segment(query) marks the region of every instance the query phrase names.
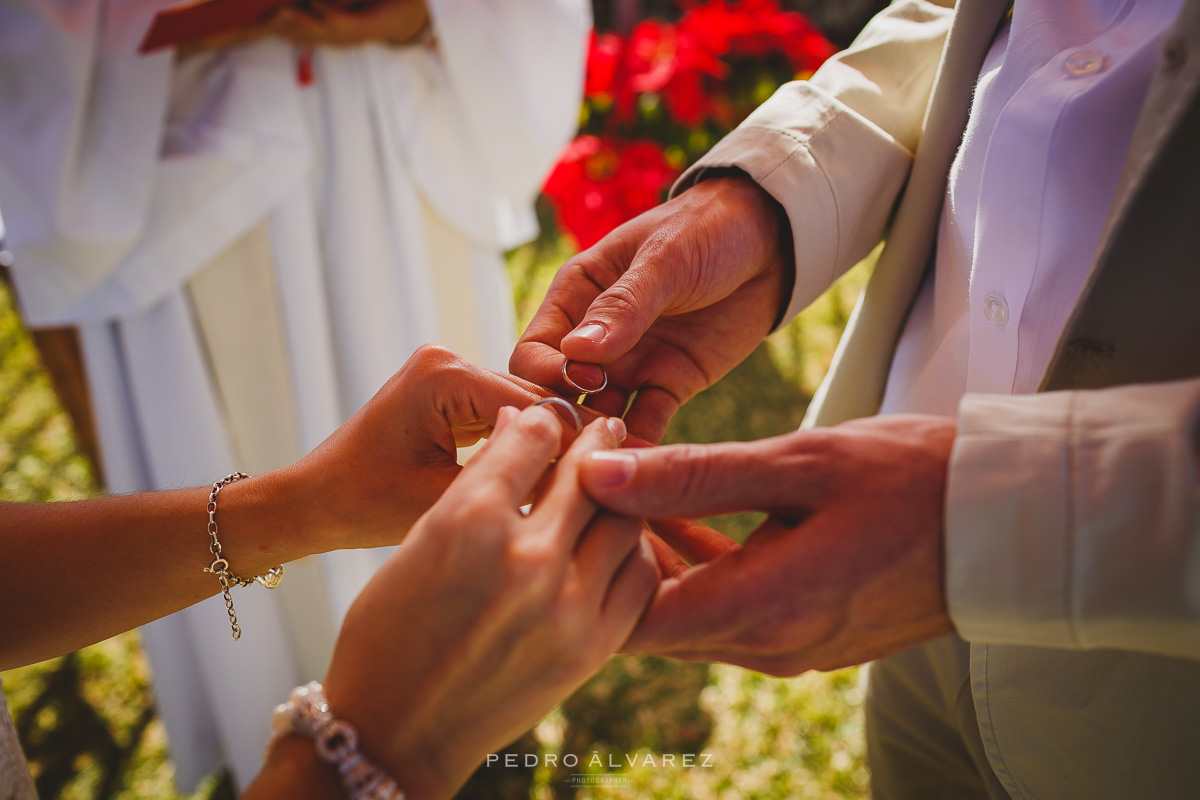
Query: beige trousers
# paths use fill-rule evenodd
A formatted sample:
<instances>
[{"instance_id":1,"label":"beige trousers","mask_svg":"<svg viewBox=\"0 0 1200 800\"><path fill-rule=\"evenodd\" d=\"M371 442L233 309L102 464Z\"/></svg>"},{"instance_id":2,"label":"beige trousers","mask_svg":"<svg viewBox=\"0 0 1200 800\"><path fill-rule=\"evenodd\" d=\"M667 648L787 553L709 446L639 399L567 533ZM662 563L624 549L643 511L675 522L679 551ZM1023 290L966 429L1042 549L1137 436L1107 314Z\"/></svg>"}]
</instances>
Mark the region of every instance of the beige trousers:
<instances>
[{"instance_id":1,"label":"beige trousers","mask_svg":"<svg viewBox=\"0 0 1200 800\"><path fill-rule=\"evenodd\" d=\"M866 705L866 734L872 793L874 800L1005 800L1009 798L987 761L978 726L970 685L968 644L954 634L870 664Z\"/></svg>"}]
</instances>

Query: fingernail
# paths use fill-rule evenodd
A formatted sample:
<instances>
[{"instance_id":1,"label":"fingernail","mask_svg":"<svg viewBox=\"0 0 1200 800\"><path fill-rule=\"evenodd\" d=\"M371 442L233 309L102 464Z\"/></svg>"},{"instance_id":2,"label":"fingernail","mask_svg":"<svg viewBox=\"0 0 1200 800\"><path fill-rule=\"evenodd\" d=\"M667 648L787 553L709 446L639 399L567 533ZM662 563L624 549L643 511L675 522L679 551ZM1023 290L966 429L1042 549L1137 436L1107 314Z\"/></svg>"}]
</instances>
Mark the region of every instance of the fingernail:
<instances>
[{"instance_id":1,"label":"fingernail","mask_svg":"<svg viewBox=\"0 0 1200 800\"><path fill-rule=\"evenodd\" d=\"M603 340L607 333L606 329L601 325L593 322L585 325L575 330L571 335L577 338L580 338L595 342L599 342Z\"/></svg>"},{"instance_id":2,"label":"fingernail","mask_svg":"<svg viewBox=\"0 0 1200 800\"><path fill-rule=\"evenodd\" d=\"M618 444L625 440L627 433L626 426L620 418L616 417L610 417L605 420L606 426L616 440Z\"/></svg>"},{"instance_id":3,"label":"fingernail","mask_svg":"<svg viewBox=\"0 0 1200 800\"><path fill-rule=\"evenodd\" d=\"M601 365L567 361L566 366L567 374L570 381L574 383L576 387L585 391L595 391L605 384L605 373Z\"/></svg>"},{"instance_id":4,"label":"fingernail","mask_svg":"<svg viewBox=\"0 0 1200 800\"><path fill-rule=\"evenodd\" d=\"M590 472L593 484L605 488L616 488L628 483L633 476L636 469L636 458L629 453L618 451L597 451L590 454L591 466Z\"/></svg>"},{"instance_id":5,"label":"fingernail","mask_svg":"<svg viewBox=\"0 0 1200 800\"><path fill-rule=\"evenodd\" d=\"M657 560L653 546L647 537L643 535L640 540L640 548L643 559L658 567Z\"/></svg>"}]
</instances>

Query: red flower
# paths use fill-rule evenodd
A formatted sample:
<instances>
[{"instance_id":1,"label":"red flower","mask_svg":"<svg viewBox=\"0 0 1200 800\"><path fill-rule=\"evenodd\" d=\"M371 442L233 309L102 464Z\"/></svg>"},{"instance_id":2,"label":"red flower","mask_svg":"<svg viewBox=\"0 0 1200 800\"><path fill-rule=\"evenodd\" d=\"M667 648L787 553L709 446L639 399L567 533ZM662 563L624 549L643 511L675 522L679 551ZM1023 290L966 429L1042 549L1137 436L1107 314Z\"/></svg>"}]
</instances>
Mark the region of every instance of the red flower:
<instances>
[{"instance_id":1,"label":"red flower","mask_svg":"<svg viewBox=\"0 0 1200 800\"><path fill-rule=\"evenodd\" d=\"M624 51L624 43L621 37L615 33L597 34L594 29L591 35L586 75L585 93L588 98L598 99L607 104L612 102L616 90L615 83L617 74Z\"/></svg>"},{"instance_id":2,"label":"red flower","mask_svg":"<svg viewBox=\"0 0 1200 800\"><path fill-rule=\"evenodd\" d=\"M722 56L760 58L775 52L785 54L796 72L811 72L836 50L800 13L781 10L774 0L742 0L732 3L722 0L711 0L703 4L690 4L679 24L680 30L696 36L709 51Z\"/></svg>"},{"instance_id":3,"label":"red flower","mask_svg":"<svg viewBox=\"0 0 1200 800\"><path fill-rule=\"evenodd\" d=\"M711 96L720 79L725 77L729 67L690 33L683 32L670 24L656 20L647 20L638 24L630 35L623 62L625 83L616 94L616 116L619 123L635 118L635 105L639 94L656 94L661 96L668 110L677 121L692 126L700 124L711 112Z\"/></svg>"},{"instance_id":4,"label":"red flower","mask_svg":"<svg viewBox=\"0 0 1200 800\"><path fill-rule=\"evenodd\" d=\"M560 225L575 238L581 250L590 247L619 225L658 204L664 191L679 173L667 161L661 148L649 141L624 142L592 136L581 136L568 146L543 187L544 193L557 208Z\"/></svg>"},{"instance_id":5,"label":"red flower","mask_svg":"<svg viewBox=\"0 0 1200 800\"><path fill-rule=\"evenodd\" d=\"M685 12L677 25L651 19L639 23L626 39L615 33L591 34L586 85L585 126L605 132L603 137L581 135L566 149L544 185L544 193L556 207L562 227L575 238L581 248L588 248L617 226L656 205L686 159L704 148L712 137L730 129L786 75L785 62L793 72L812 72L834 49L801 15L780 10L776 0L681 0ZM667 136L669 159L661 146L649 138Z\"/></svg>"}]
</instances>

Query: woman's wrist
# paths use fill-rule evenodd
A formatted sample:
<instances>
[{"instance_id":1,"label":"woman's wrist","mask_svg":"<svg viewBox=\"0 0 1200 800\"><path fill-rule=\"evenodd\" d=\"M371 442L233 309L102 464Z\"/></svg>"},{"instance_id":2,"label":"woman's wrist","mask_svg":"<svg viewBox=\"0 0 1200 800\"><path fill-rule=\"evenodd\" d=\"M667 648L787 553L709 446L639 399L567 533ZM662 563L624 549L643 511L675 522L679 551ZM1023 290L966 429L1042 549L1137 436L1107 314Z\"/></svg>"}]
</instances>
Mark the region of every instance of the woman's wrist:
<instances>
[{"instance_id":1,"label":"woman's wrist","mask_svg":"<svg viewBox=\"0 0 1200 800\"><path fill-rule=\"evenodd\" d=\"M446 767L447 761L445 749L455 747L454 737L437 730L418 730L423 726L414 718L390 709L385 718L379 713L379 705L368 698L351 698L347 692L339 692L336 682L331 687L327 681L326 695L332 713L355 727L359 735L359 749L396 781L408 800L441 800L451 798L469 775L469 771L461 776Z\"/></svg>"},{"instance_id":2,"label":"woman's wrist","mask_svg":"<svg viewBox=\"0 0 1200 800\"><path fill-rule=\"evenodd\" d=\"M218 496L217 518L223 551L233 571L247 577L259 574L279 564L289 562L313 553L328 550L319 524L312 521L310 491L304 488L303 481L290 473L290 467L236 481L223 487Z\"/></svg>"},{"instance_id":3,"label":"woman's wrist","mask_svg":"<svg viewBox=\"0 0 1200 800\"><path fill-rule=\"evenodd\" d=\"M396 784L406 800L449 800L465 779L447 780L437 772L438 758L432 747L425 747L431 737L411 737L416 744L410 749L393 744L405 735L403 722L379 719L368 711L346 716L331 699L328 710L336 720L351 723L357 734L356 751L365 760L379 767ZM350 800L337 764L321 759L314 739L297 732L284 732L268 742L263 768L253 784L242 797L250 799L287 796L307 800L330 798Z\"/></svg>"},{"instance_id":4,"label":"woman's wrist","mask_svg":"<svg viewBox=\"0 0 1200 800\"><path fill-rule=\"evenodd\" d=\"M298 736L286 736L277 741L270 750L258 776L242 796L243 800L285 797L301 800L345 800L343 790L335 770L318 758L311 741Z\"/></svg>"}]
</instances>

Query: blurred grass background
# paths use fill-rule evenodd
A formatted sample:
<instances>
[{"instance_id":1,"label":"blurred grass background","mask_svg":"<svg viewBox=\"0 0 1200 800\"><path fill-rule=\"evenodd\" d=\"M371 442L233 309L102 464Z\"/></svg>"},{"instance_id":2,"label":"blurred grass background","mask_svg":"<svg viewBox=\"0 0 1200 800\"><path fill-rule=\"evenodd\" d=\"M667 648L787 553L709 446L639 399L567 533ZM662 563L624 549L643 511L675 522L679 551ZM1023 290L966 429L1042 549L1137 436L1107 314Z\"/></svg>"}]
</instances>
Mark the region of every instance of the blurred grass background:
<instances>
[{"instance_id":1,"label":"blurred grass background","mask_svg":"<svg viewBox=\"0 0 1200 800\"><path fill-rule=\"evenodd\" d=\"M780 680L722 665L686 664L653 658L618 657L511 749L519 754L540 753L538 768L481 768L459 796L465 798L854 798L867 796L860 690L857 669ZM0 674L42 800L177 799L165 731L155 715L150 670L134 632L57 659ZM794 430L826 368L835 344L870 268L866 263L856 268L800 317L775 334L723 380L685 406L671 424L665 441L753 440ZM28 335L19 322L7 290L0 285L0 501L59 500L93 496L98 492L89 465L77 448L68 416L62 411ZM549 236L510 253L509 266L521 326L529 321L557 268L572 252L569 242ZM743 539L757 523L755 515L736 515L713 522L722 531ZM192 797L216 800L233 796L227 776L206 779ZM571 772L616 773L613 785L574 787ZM583 762L577 769L546 767L544 754L576 754ZM682 767L683 753L712 754L707 766ZM601 764L635 762L616 770L586 765L595 752ZM44 580L46 576L8 575L10 581ZM662 763L664 754L677 754L673 766Z\"/></svg>"}]
</instances>

